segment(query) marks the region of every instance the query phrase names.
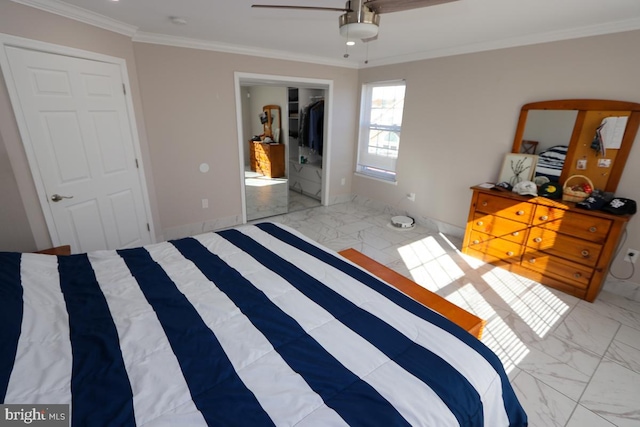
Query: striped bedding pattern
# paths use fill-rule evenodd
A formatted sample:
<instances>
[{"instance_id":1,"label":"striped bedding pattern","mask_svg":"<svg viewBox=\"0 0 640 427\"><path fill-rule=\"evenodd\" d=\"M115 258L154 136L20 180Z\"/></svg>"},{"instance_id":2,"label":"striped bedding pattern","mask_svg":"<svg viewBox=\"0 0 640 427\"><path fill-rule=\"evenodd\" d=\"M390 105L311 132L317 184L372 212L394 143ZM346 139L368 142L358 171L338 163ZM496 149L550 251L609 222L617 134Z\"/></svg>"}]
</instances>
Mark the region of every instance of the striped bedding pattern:
<instances>
[{"instance_id":1,"label":"striped bedding pattern","mask_svg":"<svg viewBox=\"0 0 640 427\"><path fill-rule=\"evenodd\" d=\"M71 404L72 425L163 426L359 426L525 426L527 418L497 357L470 334L344 259L282 225L263 223L132 249L93 252L65 257L35 254L0 253L0 395L5 403Z\"/></svg>"},{"instance_id":2,"label":"striped bedding pattern","mask_svg":"<svg viewBox=\"0 0 640 427\"><path fill-rule=\"evenodd\" d=\"M557 181L560 176L561 175L567 154L568 146L562 145L556 145L545 150L540 153L538 159L536 167L536 176L546 176L553 181Z\"/></svg>"}]
</instances>

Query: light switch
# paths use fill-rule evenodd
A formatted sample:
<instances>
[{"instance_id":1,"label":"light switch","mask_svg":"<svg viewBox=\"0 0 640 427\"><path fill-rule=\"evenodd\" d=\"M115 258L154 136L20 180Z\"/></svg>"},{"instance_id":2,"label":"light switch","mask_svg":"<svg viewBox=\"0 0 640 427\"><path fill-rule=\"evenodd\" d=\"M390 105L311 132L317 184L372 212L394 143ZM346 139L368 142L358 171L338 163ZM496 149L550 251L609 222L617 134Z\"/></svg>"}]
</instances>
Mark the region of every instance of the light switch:
<instances>
[{"instance_id":1,"label":"light switch","mask_svg":"<svg viewBox=\"0 0 640 427\"><path fill-rule=\"evenodd\" d=\"M204 198L203 200L202 198L202 208L205 209L209 207L208 199Z\"/></svg>"}]
</instances>

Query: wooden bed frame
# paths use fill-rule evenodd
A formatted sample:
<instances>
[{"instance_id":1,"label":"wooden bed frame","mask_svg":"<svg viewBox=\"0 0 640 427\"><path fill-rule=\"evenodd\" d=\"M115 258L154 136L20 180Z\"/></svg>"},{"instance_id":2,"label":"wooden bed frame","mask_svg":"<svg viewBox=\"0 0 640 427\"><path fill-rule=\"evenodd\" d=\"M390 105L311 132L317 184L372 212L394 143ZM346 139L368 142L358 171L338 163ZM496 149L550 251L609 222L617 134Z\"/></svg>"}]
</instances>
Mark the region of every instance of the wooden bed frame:
<instances>
[{"instance_id":1,"label":"wooden bed frame","mask_svg":"<svg viewBox=\"0 0 640 427\"><path fill-rule=\"evenodd\" d=\"M60 246L43 250L35 252L36 253L42 254L55 255L66 256L71 255L71 250L70 245L62 245L64 246Z\"/></svg>"},{"instance_id":2,"label":"wooden bed frame","mask_svg":"<svg viewBox=\"0 0 640 427\"><path fill-rule=\"evenodd\" d=\"M395 287L402 292L447 318L460 326L480 340L482 336L483 330L486 322L482 319L448 301L440 296L422 287L416 283L354 249L346 249L339 252L339 254Z\"/></svg>"}]
</instances>

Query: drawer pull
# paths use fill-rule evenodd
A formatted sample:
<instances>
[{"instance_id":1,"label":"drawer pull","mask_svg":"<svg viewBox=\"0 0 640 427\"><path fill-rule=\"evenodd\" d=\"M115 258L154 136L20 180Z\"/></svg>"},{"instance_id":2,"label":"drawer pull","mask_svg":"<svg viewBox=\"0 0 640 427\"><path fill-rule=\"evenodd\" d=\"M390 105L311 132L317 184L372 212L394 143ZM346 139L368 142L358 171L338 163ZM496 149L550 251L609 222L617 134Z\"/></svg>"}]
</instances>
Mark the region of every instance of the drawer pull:
<instances>
[{"instance_id":1,"label":"drawer pull","mask_svg":"<svg viewBox=\"0 0 640 427\"><path fill-rule=\"evenodd\" d=\"M578 279L582 277L582 274L578 272L577 272L573 274L574 278Z\"/></svg>"},{"instance_id":2,"label":"drawer pull","mask_svg":"<svg viewBox=\"0 0 640 427\"><path fill-rule=\"evenodd\" d=\"M546 215L544 215L539 218L539 219L543 221L546 221L550 218Z\"/></svg>"},{"instance_id":3,"label":"drawer pull","mask_svg":"<svg viewBox=\"0 0 640 427\"><path fill-rule=\"evenodd\" d=\"M473 243L475 245L479 244L481 242L478 240L474 240Z\"/></svg>"},{"instance_id":4,"label":"drawer pull","mask_svg":"<svg viewBox=\"0 0 640 427\"><path fill-rule=\"evenodd\" d=\"M520 210L516 212L516 215L520 216L524 215L525 211L521 210Z\"/></svg>"},{"instance_id":5,"label":"drawer pull","mask_svg":"<svg viewBox=\"0 0 640 427\"><path fill-rule=\"evenodd\" d=\"M512 233L512 236L517 236L520 234L518 233L520 232L516 231Z\"/></svg>"},{"instance_id":6,"label":"drawer pull","mask_svg":"<svg viewBox=\"0 0 640 427\"><path fill-rule=\"evenodd\" d=\"M479 226L482 226L484 224L483 221L477 221L477 223L475 223Z\"/></svg>"},{"instance_id":7,"label":"drawer pull","mask_svg":"<svg viewBox=\"0 0 640 427\"><path fill-rule=\"evenodd\" d=\"M540 237L536 237L535 239L534 237L534 242L537 243L538 243L542 242L542 238Z\"/></svg>"},{"instance_id":8,"label":"drawer pull","mask_svg":"<svg viewBox=\"0 0 640 427\"><path fill-rule=\"evenodd\" d=\"M588 258L590 255L589 251L587 250L583 250L582 249L581 254L584 258Z\"/></svg>"},{"instance_id":9,"label":"drawer pull","mask_svg":"<svg viewBox=\"0 0 640 427\"><path fill-rule=\"evenodd\" d=\"M536 258L531 258L529 261L529 263L534 264L536 263Z\"/></svg>"},{"instance_id":10,"label":"drawer pull","mask_svg":"<svg viewBox=\"0 0 640 427\"><path fill-rule=\"evenodd\" d=\"M482 204L483 207L485 207L489 204L488 203L487 201L483 201Z\"/></svg>"},{"instance_id":11,"label":"drawer pull","mask_svg":"<svg viewBox=\"0 0 640 427\"><path fill-rule=\"evenodd\" d=\"M507 254L507 256L513 256L514 254L514 252L512 251L508 251Z\"/></svg>"},{"instance_id":12,"label":"drawer pull","mask_svg":"<svg viewBox=\"0 0 640 427\"><path fill-rule=\"evenodd\" d=\"M597 227L593 226L589 228L589 231L593 233L597 231Z\"/></svg>"}]
</instances>

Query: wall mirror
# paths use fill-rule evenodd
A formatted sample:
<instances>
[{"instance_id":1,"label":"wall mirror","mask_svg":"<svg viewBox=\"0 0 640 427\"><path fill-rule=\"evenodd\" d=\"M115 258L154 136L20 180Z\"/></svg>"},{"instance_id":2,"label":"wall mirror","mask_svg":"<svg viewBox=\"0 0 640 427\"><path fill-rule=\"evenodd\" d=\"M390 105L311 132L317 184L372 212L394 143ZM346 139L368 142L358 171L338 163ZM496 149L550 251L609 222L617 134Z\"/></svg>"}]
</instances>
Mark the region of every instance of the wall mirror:
<instances>
[{"instance_id":1,"label":"wall mirror","mask_svg":"<svg viewBox=\"0 0 640 427\"><path fill-rule=\"evenodd\" d=\"M275 142L280 142L281 122L281 110L280 106L276 105L265 105L263 108L263 116L260 117L263 122L264 133L264 138L269 137Z\"/></svg>"},{"instance_id":2,"label":"wall mirror","mask_svg":"<svg viewBox=\"0 0 640 427\"><path fill-rule=\"evenodd\" d=\"M615 192L637 133L640 122L640 104L628 102L607 100L578 99L576 100L558 100L537 102L524 105L521 110L512 149L513 153L526 153L539 155L536 175L542 175L562 184L572 175L584 175L590 178L595 188L610 192ZM597 134L599 139L594 141Z\"/></svg>"}]
</instances>

